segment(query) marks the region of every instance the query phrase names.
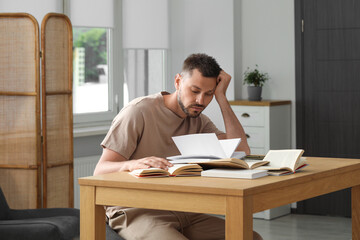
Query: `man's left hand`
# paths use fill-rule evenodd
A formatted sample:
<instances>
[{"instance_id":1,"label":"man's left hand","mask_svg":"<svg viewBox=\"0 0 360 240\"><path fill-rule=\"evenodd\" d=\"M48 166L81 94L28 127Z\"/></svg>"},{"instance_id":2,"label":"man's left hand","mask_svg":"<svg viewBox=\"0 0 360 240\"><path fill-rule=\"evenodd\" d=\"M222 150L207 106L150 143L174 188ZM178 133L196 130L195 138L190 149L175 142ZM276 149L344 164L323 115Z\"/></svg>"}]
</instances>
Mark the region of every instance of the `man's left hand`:
<instances>
[{"instance_id":1,"label":"man's left hand","mask_svg":"<svg viewBox=\"0 0 360 240\"><path fill-rule=\"evenodd\" d=\"M226 92L231 79L231 76L224 71L222 69L217 79L217 86L215 92L215 97L218 101L221 98L225 97L226 99Z\"/></svg>"}]
</instances>

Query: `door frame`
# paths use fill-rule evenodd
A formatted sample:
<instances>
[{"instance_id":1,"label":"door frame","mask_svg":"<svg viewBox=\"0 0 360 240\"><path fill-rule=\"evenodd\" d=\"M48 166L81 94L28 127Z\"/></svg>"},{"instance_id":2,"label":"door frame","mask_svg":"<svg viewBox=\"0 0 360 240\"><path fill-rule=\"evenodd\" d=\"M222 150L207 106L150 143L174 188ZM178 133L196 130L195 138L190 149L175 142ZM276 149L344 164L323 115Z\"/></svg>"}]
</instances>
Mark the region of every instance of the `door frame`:
<instances>
[{"instance_id":1,"label":"door frame","mask_svg":"<svg viewBox=\"0 0 360 240\"><path fill-rule=\"evenodd\" d=\"M304 118L305 112L304 99L304 73L304 39L305 23L303 22L304 14L304 4L303 0L294 0L294 5L295 17L294 21L295 27L295 75L296 113L296 148L300 149L304 148L305 135L304 131L305 127ZM302 214L306 213L305 204L302 200L301 202L297 202L297 206L294 213L298 213Z\"/></svg>"},{"instance_id":2,"label":"door frame","mask_svg":"<svg viewBox=\"0 0 360 240\"><path fill-rule=\"evenodd\" d=\"M304 83L303 79L304 73L304 63L303 65L304 57L304 35L302 29L306 27L302 23L304 8L303 0L294 0L295 16L295 77L296 109L296 148L304 148L304 112L305 114L304 107L304 94L303 96Z\"/></svg>"}]
</instances>

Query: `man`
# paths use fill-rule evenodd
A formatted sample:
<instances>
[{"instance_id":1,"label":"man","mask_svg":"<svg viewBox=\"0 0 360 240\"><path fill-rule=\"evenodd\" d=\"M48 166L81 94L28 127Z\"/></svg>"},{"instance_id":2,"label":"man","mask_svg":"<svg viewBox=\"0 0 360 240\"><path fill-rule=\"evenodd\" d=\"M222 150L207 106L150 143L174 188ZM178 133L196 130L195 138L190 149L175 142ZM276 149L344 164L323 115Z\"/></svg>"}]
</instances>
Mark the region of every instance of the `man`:
<instances>
[{"instance_id":1,"label":"man","mask_svg":"<svg viewBox=\"0 0 360 240\"><path fill-rule=\"evenodd\" d=\"M115 118L109 131L102 143L103 152L94 172L95 175L119 171L128 171L153 167L166 169L173 165L165 159L169 156L178 155L179 151L170 137L174 136L197 133L215 133L219 139L242 138L237 150L244 151L248 155L250 151L243 128L231 108L226 97L226 91L232 77L222 70L214 58L203 54L192 54L184 62L182 72L175 77L175 85L176 91L170 94L165 92L135 99L122 109ZM153 210L122 207L107 207L106 213L111 227L127 240L136 239L154 239L158 240L179 239L195 239L199 240L224 239L225 235L225 224L223 219L203 214ZM221 132L202 112L211 101L214 95L223 115L226 132ZM261 239L260 235L254 232L254 239Z\"/></svg>"}]
</instances>

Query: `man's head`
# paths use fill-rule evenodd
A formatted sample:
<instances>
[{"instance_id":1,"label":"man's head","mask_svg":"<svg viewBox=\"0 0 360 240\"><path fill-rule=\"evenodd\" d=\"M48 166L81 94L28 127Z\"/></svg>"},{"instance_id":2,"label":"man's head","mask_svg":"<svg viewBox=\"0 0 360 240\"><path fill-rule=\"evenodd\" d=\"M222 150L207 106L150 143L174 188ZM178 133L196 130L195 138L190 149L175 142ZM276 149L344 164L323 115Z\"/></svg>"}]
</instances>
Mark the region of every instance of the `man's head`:
<instances>
[{"instance_id":1,"label":"man's head","mask_svg":"<svg viewBox=\"0 0 360 240\"><path fill-rule=\"evenodd\" d=\"M205 54L191 54L184 62L181 74L177 74L175 81L175 85L177 92L177 99L180 107L187 117L198 117L201 113L211 101L215 92L217 82L217 78L221 70L219 65L215 59Z\"/></svg>"},{"instance_id":2,"label":"man's head","mask_svg":"<svg viewBox=\"0 0 360 240\"><path fill-rule=\"evenodd\" d=\"M183 78L186 74L187 75L191 78L194 69L197 69L202 75L202 76L210 78L217 78L221 70L220 66L214 58L205 54L197 53L199 54L193 54L187 57L185 60L183 64L181 75Z\"/></svg>"}]
</instances>

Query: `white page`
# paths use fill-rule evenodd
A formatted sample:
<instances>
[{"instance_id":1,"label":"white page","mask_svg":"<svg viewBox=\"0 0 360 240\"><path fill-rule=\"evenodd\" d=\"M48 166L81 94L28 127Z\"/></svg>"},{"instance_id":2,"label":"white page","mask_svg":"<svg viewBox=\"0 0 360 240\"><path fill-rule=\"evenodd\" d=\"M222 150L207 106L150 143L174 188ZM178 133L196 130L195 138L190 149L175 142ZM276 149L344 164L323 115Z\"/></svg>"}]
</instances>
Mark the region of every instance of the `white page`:
<instances>
[{"instance_id":1,"label":"white page","mask_svg":"<svg viewBox=\"0 0 360 240\"><path fill-rule=\"evenodd\" d=\"M241 159L246 156L246 153L243 151L235 151L232 155L232 156L230 157L235 158Z\"/></svg>"},{"instance_id":2,"label":"white page","mask_svg":"<svg viewBox=\"0 0 360 240\"><path fill-rule=\"evenodd\" d=\"M226 158L226 155L215 133L203 133L199 134L192 134L172 137L172 138L176 145L182 156L194 156L192 157L201 156L205 156L222 158Z\"/></svg>"},{"instance_id":3,"label":"white page","mask_svg":"<svg viewBox=\"0 0 360 240\"><path fill-rule=\"evenodd\" d=\"M244 160L248 165L250 169L253 165L254 165L262 161L263 160L258 161L260 160Z\"/></svg>"},{"instance_id":4,"label":"white page","mask_svg":"<svg viewBox=\"0 0 360 240\"><path fill-rule=\"evenodd\" d=\"M223 150L224 150L226 158L230 158L233 157L234 152L239 144L240 144L241 139L239 138L236 138L232 139L227 139L219 140L220 143Z\"/></svg>"},{"instance_id":5,"label":"white page","mask_svg":"<svg viewBox=\"0 0 360 240\"><path fill-rule=\"evenodd\" d=\"M190 166L190 164L174 164L174 166L173 166L169 168L168 167L168 171L171 175L172 174L178 169L185 166Z\"/></svg>"}]
</instances>

